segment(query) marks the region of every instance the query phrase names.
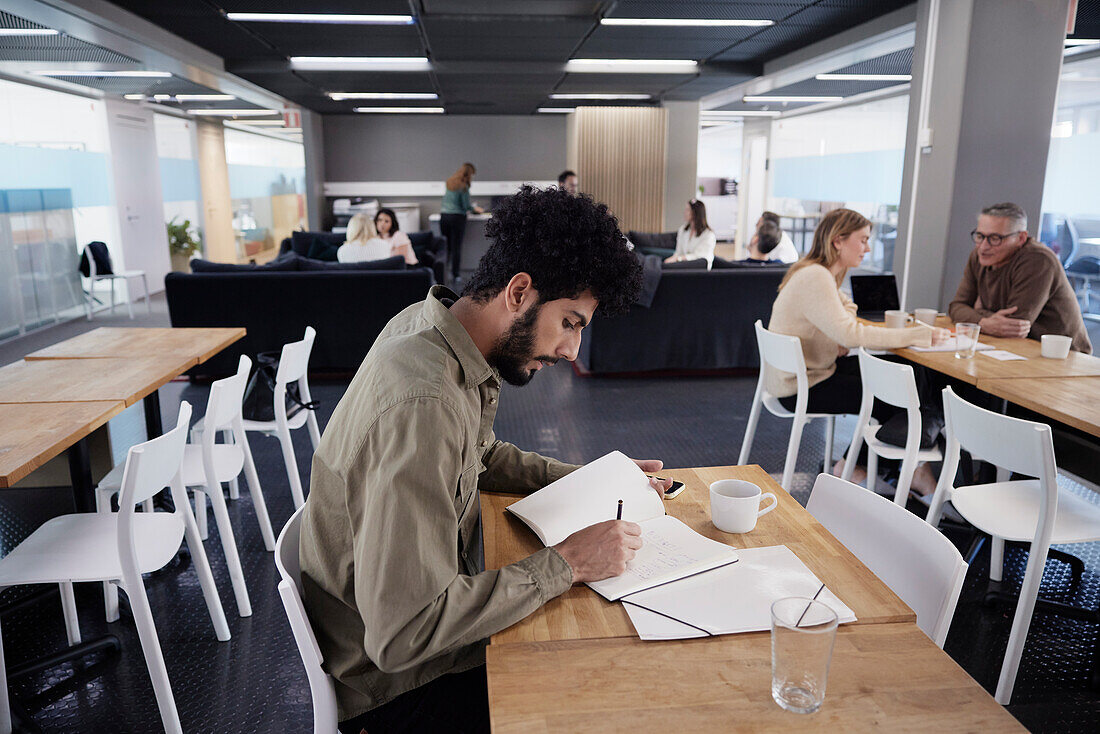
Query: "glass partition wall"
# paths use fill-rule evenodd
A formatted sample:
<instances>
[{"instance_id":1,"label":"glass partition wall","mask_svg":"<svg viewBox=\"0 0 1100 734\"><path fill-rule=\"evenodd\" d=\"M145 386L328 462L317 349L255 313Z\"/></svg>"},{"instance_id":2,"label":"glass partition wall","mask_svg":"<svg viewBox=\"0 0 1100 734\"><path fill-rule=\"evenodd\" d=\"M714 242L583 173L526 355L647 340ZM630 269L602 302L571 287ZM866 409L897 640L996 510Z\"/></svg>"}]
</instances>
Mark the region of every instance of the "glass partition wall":
<instances>
[{"instance_id":1,"label":"glass partition wall","mask_svg":"<svg viewBox=\"0 0 1100 734\"><path fill-rule=\"evenodd\" d=\"M1056 251L1076 292L1082 312L1091 331L1100 329L1100 182L1097 178L1097 165L1100 161L1100 56L1077 61L1069 56L1063 66L1046 173L1039 234L1041 240Z\"/></svg>"}]
</instances>

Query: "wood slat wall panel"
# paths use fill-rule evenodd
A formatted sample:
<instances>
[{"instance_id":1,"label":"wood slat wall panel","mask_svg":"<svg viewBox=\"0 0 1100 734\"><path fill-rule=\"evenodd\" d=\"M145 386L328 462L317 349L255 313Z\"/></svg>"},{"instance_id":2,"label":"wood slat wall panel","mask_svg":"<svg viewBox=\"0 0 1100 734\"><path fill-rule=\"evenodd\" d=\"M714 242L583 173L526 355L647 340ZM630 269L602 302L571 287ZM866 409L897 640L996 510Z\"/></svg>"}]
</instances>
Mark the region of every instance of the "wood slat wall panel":
<instances>
[{"instance_id":1,"label":"wood slat wall panel","mask_svg":"<svg viewBox=\"0 0 1100 734\"><path fill-rule=\"evenodd\" d=\"M598 201L606 203L617 217L624 232L631 229L648 232L660 232L663 226L667 128L667 112L664 108L643 107L579 107L575 113L575 164L583 190Z\"/></svg>"}]
</instances>

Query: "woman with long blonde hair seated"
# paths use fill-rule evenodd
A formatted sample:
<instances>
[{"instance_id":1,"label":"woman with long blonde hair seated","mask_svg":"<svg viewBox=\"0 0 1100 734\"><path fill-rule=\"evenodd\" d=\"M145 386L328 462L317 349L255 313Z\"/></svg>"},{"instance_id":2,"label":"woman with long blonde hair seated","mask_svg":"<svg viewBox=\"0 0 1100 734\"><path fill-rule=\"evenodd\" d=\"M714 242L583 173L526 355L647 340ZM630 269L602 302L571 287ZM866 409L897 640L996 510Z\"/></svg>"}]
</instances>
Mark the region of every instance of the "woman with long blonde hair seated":
<instances>
[{"instance_id":1,"label":"woman with long blonde hair seated","mask_svg":"<svg viewBox=\"0 0 1100 734\"><path fill-rule=\"evenodd\" d=\"M775 333L799 337L804 355L809 386L807 411L811 413L855 414L859 412L862 394L858 358L847 353L854 348L886 349L939 344L949 337L947 330L920 325L903 328L885 328L862 323L856 318L857 305L839 288L848 270L859 266L869 250L871 222L856 211L838 209L825 214L816 229L811 250L790 268L780 285L768 328ZM797 387L795 376L771 371L769 389L789 411L795 409ZM926 469L914 477L914 489L926 489L925 480L932 474ZM883 406L874 415L882 422L889 417L889 406Z\"/></svg>"}]
</instances>

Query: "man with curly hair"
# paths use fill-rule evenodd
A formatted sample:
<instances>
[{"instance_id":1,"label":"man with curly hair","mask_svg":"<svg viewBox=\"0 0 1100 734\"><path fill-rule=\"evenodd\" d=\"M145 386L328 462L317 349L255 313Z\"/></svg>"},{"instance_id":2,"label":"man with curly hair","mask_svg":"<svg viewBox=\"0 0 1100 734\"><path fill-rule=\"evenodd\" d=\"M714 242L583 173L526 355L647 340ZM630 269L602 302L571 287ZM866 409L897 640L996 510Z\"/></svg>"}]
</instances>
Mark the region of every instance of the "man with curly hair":
<instances>
[{"instance_id":1,"label":"man with curly hair","mask_svg":"<svg viewBox=\"0 0 1100 734\"><path fill-rule=\"evenodd\" d=\"M606 206L557 188L540 190L525 186L496 210L486 230L493 242L460 297L443 286L433 286L426 299L397 315L380 334L335 411L313 459L311 490L303 515L300 554L304 600L328 672L335 680L340 731L489 731L483 645L489 636L519 621L576 583L618 576L641 545L638 525L613 519L581 530L560 543L498 570L484 570L478 490L532 492L577 468L497 441L492 430L502 381L524 386L542 367L577 358L582 329L596 316L626 311L641 287L641 268ZM661 461L637 461L644 471L657 471Z\"/></svg>"}]
</instances>

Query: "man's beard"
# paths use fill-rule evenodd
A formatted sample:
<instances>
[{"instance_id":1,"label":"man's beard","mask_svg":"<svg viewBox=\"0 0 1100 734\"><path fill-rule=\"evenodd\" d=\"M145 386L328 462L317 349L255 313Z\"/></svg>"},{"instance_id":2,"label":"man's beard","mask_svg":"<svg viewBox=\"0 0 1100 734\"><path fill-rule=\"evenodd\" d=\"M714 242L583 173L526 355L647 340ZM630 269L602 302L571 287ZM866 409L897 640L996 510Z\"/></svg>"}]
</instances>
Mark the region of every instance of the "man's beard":
<instances>
[{"instance_id":1,"label":"man's beard","mask_svg":"<svg viewBox=\"0 0 1100 734\"><path fill-rule=\"evenodd\" d=\"M535 326L542 304L540 303L528 308L527 312L511 325L506 333L497 340L487 358L490 365L498 371L503 379L510 384L524 387L532 378L535 372L525 366L536 359L552 364L556 363L557 358L548 356L535 357Z\"/></svg>"}]
</instances>

